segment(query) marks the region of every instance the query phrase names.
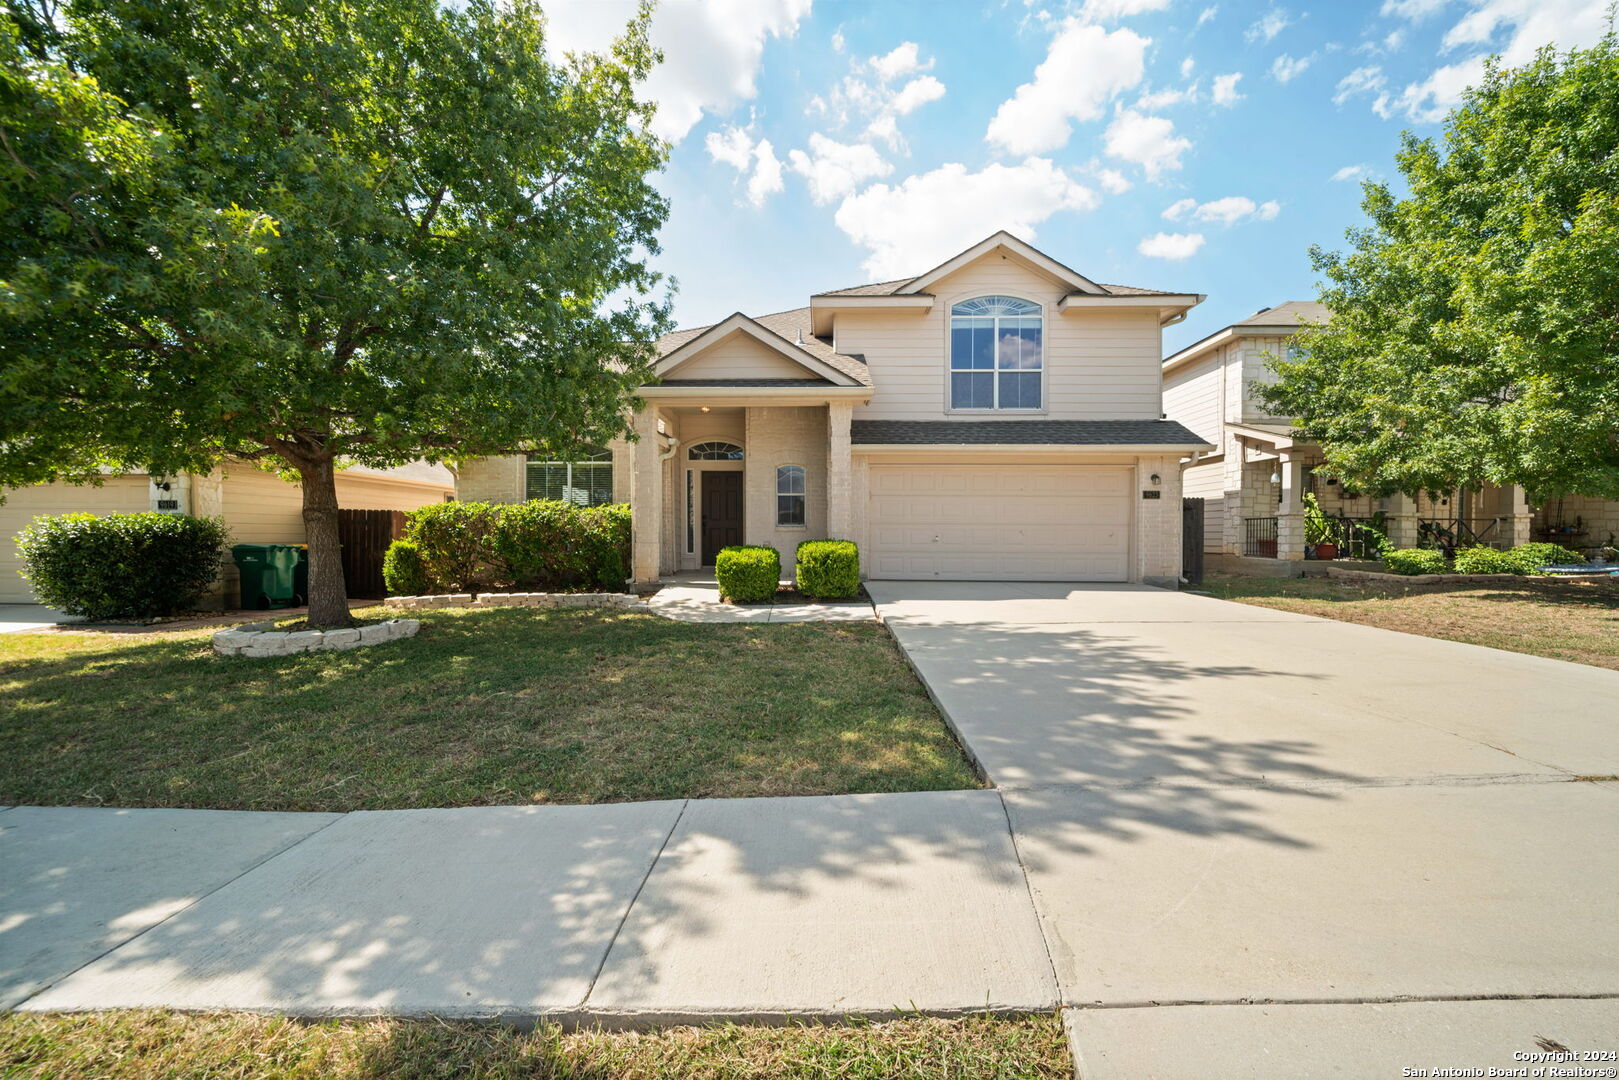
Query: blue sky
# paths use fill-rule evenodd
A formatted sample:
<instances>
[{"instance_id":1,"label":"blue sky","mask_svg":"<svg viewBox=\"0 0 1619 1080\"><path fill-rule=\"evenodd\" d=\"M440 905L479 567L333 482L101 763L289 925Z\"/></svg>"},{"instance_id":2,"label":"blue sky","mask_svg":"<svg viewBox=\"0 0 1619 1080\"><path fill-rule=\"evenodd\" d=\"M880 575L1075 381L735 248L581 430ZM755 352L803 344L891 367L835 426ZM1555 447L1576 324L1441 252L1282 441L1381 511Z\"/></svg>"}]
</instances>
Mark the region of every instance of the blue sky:
<instances>
[{"instance_id":1,"label":"blue sky","mask_svg":"<svg viewBox=\"0 0 1619 1080\"><path fill-rule=\"evenodd\" d=\"M1392 177L1400 130L1438 135L1441 118L1492 51L1518 64L1544 44L1591 45L1606 28L1606 0L1394 0L1316 5L1149 0L924 4L891 0L667 0L654 17L653 36L667 60L644 89L660 103L656 130L675 144L660 186L673 204L657 266L677 279L676 316L682 327L710 323L735 310L758 314L804 305L810 292L917 274L997 229L1006 228L1096 280L1205 293L1209 300L1165 336L1170 351L1267 305L1315 296L1308 246L1341 247L1345 230L1359 223L1360 179ZM555 0L547 5L555 48L599 48L630 15L630 0Z\"/></svg>"}]
</instances>

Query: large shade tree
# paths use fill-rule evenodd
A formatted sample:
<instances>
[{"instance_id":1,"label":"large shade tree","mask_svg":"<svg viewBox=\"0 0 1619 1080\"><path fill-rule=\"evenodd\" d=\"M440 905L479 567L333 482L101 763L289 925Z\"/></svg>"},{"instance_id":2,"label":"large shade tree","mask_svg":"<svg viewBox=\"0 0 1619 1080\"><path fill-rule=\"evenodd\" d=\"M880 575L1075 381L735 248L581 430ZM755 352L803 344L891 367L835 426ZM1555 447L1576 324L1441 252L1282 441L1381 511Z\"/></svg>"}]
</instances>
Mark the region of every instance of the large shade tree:
<instances>
[{"instance_id":1,"label":"large shade tree","mask_svg":"<svg viewBox=\"0 0 1619 1080\"><path fill-rule=\"evenodd\" d=\"M668 207L649 182L668 149L646 131L652 113L634 92L657 58L648 46L646 9L607 53L548 58L543 15L533 0L327 2L323 0L77 0L58 11L46 0L9 0L0 20L0 486L93 476L106 466L170 474L243 458L301 480L310 556L310 622L335 626L349 620L338 552L335 471L351 463L378 466L601 441L622 430L633 390L647 380L650 341L668 326L668 301L648 264Z\"/></svg>"},{"instance_id":2,"label":"large shade tree","mask_svg":"<svg viewBox=\"0 0 1619 1080\"><path fill-rule=\"evenodd\" d=\"M1410 194L1398 198L1385 183L1367 183L1363 205L1371 224L1351 232L1349 253L1310 251L1315 267L1326 276L1320 299L1333 311L1330 324L1304 329L1294 361L1273 363L1280 381L1261 390L1274 414L1297 417L1298 426L1322 445L1331 469L1366 490L1439 491L1490 483L1520 485L1543 496L1572 493L1619 497L1619 49L1612 35L1595 48L1559 55L1548 49L1526 67L1506 71L1493 64L1448 119L1442 144L1406 134L1397 161Z\"/></svg>"}]
</instances>

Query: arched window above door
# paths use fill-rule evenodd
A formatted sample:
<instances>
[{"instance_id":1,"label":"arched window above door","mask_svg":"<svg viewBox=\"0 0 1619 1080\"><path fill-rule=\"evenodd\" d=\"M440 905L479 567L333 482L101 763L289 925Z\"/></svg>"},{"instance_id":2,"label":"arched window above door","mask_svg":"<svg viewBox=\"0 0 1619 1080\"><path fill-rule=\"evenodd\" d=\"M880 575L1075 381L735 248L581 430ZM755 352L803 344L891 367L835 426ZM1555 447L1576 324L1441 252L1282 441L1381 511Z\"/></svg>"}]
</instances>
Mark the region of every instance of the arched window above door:
<instances>
[{"instance_id":1,"label":"arched window above door","mask_svg":"<svg viewBox=\"0 0 1619 1080\"><path fill-rule=\"evenodd\" d=\"M741 460L744 455L743 448L733 443L722 441L709 441L692 445L687 453L690 461L728 461Z\"/></svg>"}]
</instances>

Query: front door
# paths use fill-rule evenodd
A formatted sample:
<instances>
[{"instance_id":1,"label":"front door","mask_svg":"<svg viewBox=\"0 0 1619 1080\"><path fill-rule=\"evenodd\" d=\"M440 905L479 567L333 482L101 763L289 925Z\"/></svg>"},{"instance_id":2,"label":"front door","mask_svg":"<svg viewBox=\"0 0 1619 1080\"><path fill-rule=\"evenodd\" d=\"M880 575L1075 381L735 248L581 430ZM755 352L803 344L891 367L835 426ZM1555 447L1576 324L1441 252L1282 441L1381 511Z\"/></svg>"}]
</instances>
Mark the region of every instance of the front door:
<instances>
[{"instance_id":1,"label":"front door","mask_svg":"<svg viewBox=\"0 0 1619 1080\"><path fill-rule=\"evenodd\" d=\"M725 547L742 544L742 471L707 471L701 475L702 564L706 566L714 565L718 551Z\"/></svg>"}]
</instances>

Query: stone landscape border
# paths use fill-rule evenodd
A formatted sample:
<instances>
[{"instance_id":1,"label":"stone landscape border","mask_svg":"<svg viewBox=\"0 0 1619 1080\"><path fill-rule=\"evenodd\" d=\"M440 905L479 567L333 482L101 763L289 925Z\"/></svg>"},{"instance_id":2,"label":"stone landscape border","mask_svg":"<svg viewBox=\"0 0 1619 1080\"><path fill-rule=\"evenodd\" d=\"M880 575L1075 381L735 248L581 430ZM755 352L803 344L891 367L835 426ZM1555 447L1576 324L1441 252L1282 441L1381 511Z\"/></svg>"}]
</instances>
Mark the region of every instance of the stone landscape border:
<instances>
[{"instance_id":1,"label":"stone landscape border","mask_svg":"<svg viewBox=\"0 0 1619 1080\"><path fill-rule=\"evenodd\" d=\"M213 649L221 656L270 657L320 651L347 650L412 637L419 631L420 621L412 619L391 619L383 622L358 627L329 630L277 631L273 623L248 624L219 631L213 635Z\"/></svg>"},{"instance_id":2,"label":"stone landscape border","mask_svg":"<svg viewBox=\"0 0 1619 1080\"><path fill-rule=\"evenodd\" d=\"M1324 570L1329 578L1367 582L1425 585L1429 584L1529 582L1555 580L1595 580L1613 576L1611 568L1586 574L1562 574L1546 576L1503 574L1467 574L1453 573L1406 575L1369 571L1328 565Z\"/></svg>"},{"instance_id":3,"label":"stone landscape border","mask_svg":"<svg viewBox=\"0 0 1619 1080\"><path fill-rule=\"evenodd\" d=\"M410 610L442 608L552 607L562 608L607 607L627 608L643 606L644 600L635 594L598 592L586 593L515 592L511 593L451 594L388 597L384 604L391 608Z\"/></svg>"}]
</instances>

